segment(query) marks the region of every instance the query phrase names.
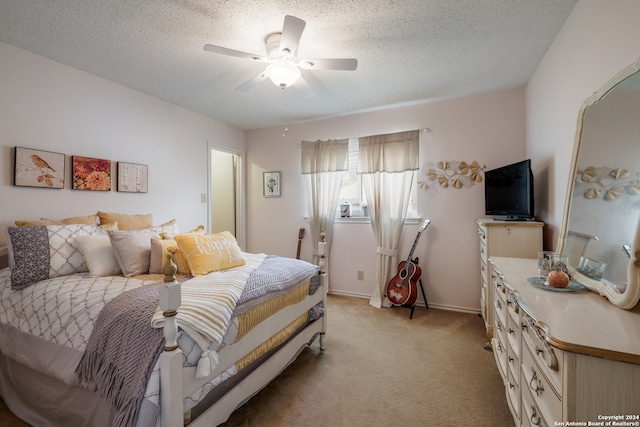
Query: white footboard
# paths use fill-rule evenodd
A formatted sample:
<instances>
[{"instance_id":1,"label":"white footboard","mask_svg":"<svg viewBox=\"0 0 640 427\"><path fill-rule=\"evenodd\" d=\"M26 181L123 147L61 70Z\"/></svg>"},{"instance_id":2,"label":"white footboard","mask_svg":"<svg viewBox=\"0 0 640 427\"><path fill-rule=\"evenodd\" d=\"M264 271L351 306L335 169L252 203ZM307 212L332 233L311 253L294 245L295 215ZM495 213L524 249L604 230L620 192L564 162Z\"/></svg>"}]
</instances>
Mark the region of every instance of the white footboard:
<instances>
[{"instance_id":1,"label":"white footboard","mask_svg":"<svg viewBox=\"0 0 640 427\"><path fill-rule=\"evenodd\" d=\"M159 305L165 316L164 334L166 341L164 352L160 355L160 389L161 427L176 427L183 426L183 399L191 393L194 389L218 375L217 368L207 379L195 379L195 367L183 368L182 352L177 345L178 326L176 320L177 311L181 303L180 288L174 277L172 281L165 282L161 288ZM293 362L303 348L312 344L316 337L320 335L320 348L324 351L324 334L326 330L326 309L323 318L312 323L283 346L224 396L189 425L192 426L214 426L225 422L233 411L262 389L289 365ZM314 293L301 302L285 309L273 316L276 323L283 323L283 327L291 320L291 313L303 313L322 301L326 307L327 290L325 280L320 279L320 288ZM224 358L224 349L220 354L221 366Z\"/></svg>"}]
</instances>

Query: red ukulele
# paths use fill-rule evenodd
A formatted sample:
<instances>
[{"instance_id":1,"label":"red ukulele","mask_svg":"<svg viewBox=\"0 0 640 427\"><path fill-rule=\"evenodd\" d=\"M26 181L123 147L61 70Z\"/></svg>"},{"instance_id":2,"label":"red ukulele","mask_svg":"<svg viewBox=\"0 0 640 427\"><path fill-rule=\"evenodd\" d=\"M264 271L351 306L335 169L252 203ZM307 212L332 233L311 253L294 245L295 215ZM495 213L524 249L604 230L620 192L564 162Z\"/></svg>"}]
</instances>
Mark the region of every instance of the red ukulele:
<instances>
[{"instance_id":1,"label":"red ukulele","mask_svg":"<svg viewBox=\"0 0 640 427\"><path fill-rule=\"evenodd\" d=\"M421 276L422 271L420 267L412 261L412 257L421 234L428 227L430 220L426 219L418 231L418 232L410 252L406 261L399 262L398 270L398 274L393 277L388 283L386 291L386 295L392 304L398 306L402 305L412 307L414 306L418 296L417 283Z\"/></svg>"}]
</instances>

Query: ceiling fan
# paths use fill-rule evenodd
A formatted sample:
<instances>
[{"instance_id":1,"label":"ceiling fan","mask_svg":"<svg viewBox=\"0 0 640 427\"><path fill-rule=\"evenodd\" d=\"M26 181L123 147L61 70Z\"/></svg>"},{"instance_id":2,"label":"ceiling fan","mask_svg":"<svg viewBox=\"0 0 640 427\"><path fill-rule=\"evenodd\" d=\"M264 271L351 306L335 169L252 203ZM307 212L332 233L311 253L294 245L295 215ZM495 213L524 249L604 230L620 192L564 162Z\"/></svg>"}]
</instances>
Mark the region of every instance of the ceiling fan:
<instances>
[{"instance_id":1,"label":"ceiling fan","mask_svg":"<svg viewBox=\"0 0 640 427\"><path fill-rule=\"evenodd\" d=\"M331 58L297 59L297 50L301 36L306 24L304 20L286 14L281 33L270 34L266 39L266 57L210 44L204 44L204 50L210 52L249 59L256 61L269 63L265 70L240 86L235 90L246 91L265 79L270 78L274 84L282 88L289 87L297 81L309 97L316 95L301 75L301 69L314 70L355 70L357 66L357 59L351 58Z\"/></svg>"}]
</instances>

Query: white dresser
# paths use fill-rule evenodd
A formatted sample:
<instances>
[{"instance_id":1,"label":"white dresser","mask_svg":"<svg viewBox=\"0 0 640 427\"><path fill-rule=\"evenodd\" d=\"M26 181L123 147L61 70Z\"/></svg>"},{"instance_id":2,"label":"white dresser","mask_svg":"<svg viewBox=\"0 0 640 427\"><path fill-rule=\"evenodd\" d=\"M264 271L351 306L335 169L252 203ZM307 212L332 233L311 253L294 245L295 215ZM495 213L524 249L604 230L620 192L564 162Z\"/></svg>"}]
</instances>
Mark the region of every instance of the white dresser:
<instances>
[{"instance_id":1,"label":"white dresser","mask_svg":"<svg viewBox=\"0 0 640 427\"><path fill-rule=\"evenodd\" d=\"M545 290L534 286L526 279L537 275L537 263L535 259L523 259L492 257L493 277L491 288L493 294L494 334L492 341L495 359L505 385L505 392L516 426L621 425L640 425L640 303L632 310L622 310L598 295L585 289L574 292Z\"/></svg>"},{"instance_id":2,"label":"white dresser","mask_svg":"<svg viewBox=\"0 0 640 427\"><path fill-rule=\"evenodd\" d=\"M543 240L543 223L534 221L502 221L490 219L478 219L477 223L480 243L481 292L480 301L482 316L485 322L486 333L490 345L493 334L493 294L490 290L492 271L488 259L495 256L525 258L536 258L538 251L542 250Z\"/></svg>"}]
</instances>

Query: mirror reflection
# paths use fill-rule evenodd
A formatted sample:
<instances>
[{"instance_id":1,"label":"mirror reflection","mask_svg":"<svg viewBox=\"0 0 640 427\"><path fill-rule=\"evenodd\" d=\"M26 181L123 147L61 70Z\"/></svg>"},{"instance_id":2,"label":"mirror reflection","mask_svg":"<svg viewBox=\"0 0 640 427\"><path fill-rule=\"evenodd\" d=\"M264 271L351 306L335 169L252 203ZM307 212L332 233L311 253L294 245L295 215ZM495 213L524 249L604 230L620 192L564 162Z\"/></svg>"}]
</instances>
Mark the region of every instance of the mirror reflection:
<instances>
[{"instance_id":1,"label":"mirror reflection","mask_svg":"<svg viewBox=\"0 0 640 427\"><path fill-rule=\"evenodd\" d=\"M601 99L587 108L584 115L582 132L577 159L575 179L572 190L563 253L569 255L569 265L580 273L622 293L626 291L628 279L628 269L640 215L640 75L636 73L622 81Z\"/></svg>"}]
</instances>

